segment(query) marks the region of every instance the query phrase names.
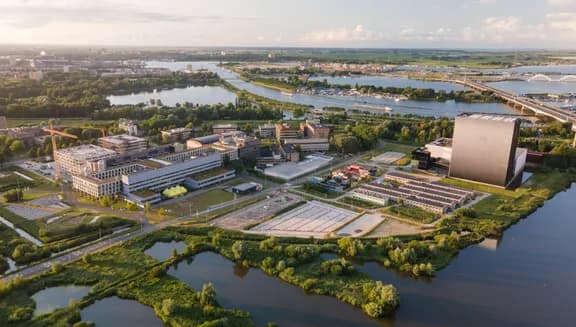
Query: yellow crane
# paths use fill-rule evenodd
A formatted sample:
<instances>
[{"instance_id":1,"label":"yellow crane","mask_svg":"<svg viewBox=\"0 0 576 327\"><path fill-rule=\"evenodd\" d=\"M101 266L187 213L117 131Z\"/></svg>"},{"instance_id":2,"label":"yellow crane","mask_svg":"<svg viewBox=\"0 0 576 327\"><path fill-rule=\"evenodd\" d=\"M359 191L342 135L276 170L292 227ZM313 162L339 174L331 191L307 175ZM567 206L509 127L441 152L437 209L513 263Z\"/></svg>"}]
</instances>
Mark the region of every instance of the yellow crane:
<instances>
[{"instance_id":1,"label":"yellow crane","mask_svg":"<svg viewBox=\"0 0 576 327\"><path fill-rule=\"evenodd\" d=\"M57 161L57 149L56 136L68 137L70 138L77 139L79 138L75 135L71 134L57 130L54 129L52 124L51 123L49 128L43 128L42 130L50 134L51 138L53 154L53 158L55 162L55 180L57 181L59 180L61 176L60 171L60 167Z\"/></svg>"}]
</instances>

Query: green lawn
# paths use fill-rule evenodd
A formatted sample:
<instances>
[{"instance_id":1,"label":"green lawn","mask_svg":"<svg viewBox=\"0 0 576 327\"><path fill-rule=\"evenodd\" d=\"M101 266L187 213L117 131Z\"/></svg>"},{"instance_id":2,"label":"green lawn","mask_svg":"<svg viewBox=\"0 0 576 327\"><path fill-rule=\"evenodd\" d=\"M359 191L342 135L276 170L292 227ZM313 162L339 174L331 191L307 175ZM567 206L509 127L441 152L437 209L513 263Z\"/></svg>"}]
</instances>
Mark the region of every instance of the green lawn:
<instances>
[{"instance_id":1,"label":"green lawn","mask_svg":"<svg viewBox=\"0 0 576 327\"><path fill-rule=\"evenodd\" d=\"M467 181L449 178L445 178L440 181L446 184L473 190L513 198L517 198L525 194L524 190L520 188L514 191L488 185Z\"/></svg>"},{"instance_id":2,"label":"green lawn","mask_svg":"<svg viewBox=\"0 0 576 327\"><path fill-rule=\"evenodd\" d=\"M436 221L439 217L435 214L424 210L419 208L404 206L394 206L382 210L384 211L382 212L394 215L420 223L428 224Z\"/></svg>"},{"instance_id":3,"label":"green lawn","mask_svg":"<svg viewBox=\"0 0 576 327\"><path fill-rule=\"evenodd\" d=\"M215 189L200 194L198 195L176 201L166 205L160 206L168 211L171 216L181 216L190 214L190 212L194 213L197 211L201 211L205 210L211 206L234 200L234 195L231 193L221 189Z\"/></svg>"}]
</instances>

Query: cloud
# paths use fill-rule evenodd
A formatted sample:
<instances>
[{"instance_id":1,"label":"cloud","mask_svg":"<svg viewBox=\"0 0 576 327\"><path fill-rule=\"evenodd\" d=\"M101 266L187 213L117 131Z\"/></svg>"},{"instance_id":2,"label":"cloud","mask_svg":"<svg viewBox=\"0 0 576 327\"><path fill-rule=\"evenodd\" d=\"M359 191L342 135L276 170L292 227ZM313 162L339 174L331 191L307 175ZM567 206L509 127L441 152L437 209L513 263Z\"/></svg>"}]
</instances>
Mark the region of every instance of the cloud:
<instances>
[{"instance_id":1,"label":"cloud","mask_svg":"<svg viewBox=\"0 0 576 327\"><path fill-rule=\"evenodd\" d=\"M204 16L171 14L139 10L132 7L130 2L111 3L106 0L97 2L85 0L56 0L52 1L34 0L1 0L5 1L0 6L0 21L19 28L34 28L43 26L53 23L176 23L201 21L255 20L255 17Z\"/></svg>"},{"instance_id":2,"label":"cloud","mask_svg":"<svg viewBox=\"0 0 576 327\"><path fill-rule=\"evenodd\" d=\"M501 33L507 33L516 31L519 27L521 22L520 18L512 16L505 17L488 17L483 20L483 29L490 32Z\"/></svg>"},{"instance_id":3,"label":"cloud","mask_svg":"<svg viewBox=\"0 0 576 327\"><path fill-rule=\"evenodd\" d=\"M553 6L565 6L576 5L576 0L546 0L546 3Z\"/></svg>"},{"instance_id":4,"label":"cloud","mask_svg":"<svg viewBox=\"0 0 576 327\"><path fill-rule=\"evenodd\" d=\"M384 36L382 32L376 32L365 29L364 25L359 24L352 28L343 27L311 32L306 33L301 40L307 43L352 43L383 40Z\"/></svg>"}]
</instances>

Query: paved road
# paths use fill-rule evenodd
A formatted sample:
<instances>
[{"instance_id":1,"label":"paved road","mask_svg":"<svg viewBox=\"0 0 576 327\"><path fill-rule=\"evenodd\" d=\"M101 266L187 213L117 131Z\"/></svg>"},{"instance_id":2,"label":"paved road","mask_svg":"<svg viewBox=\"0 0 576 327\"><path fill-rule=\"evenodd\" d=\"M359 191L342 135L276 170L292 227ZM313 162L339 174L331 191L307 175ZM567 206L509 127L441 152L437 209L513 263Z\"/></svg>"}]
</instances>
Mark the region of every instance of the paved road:
<instances>
[{"instance_id":1,"label":"paved road","mask_svg":"<svg viewBox=\"0 0 576 327\"><path fill-rule=\"evenodd\" d=\"M8 282L18 276L29 277L46 272L51 269L52 265L56 263L65 264L73 262L80 259L84 254L99 251L145 234L159 230L169 226L177 224L197 216L197 214L193 214L169 220L155 225L151 225L146 222L142 223L142 229L138 231L111 237L94 244L81 248L60 256L55 257L44 262L27 267L18 272L0 278L1 282ZM203 211L198 213L199 216L204 215L216 210L243 202L262 194L271 193L281 189L285 189L307 180L307 176L330 170L332 168L325 168L324 170L315 172L285 184L274 184L260 193L242 197L236 200L213 206ZM361 156L366 155L367 151L344 160L336 160L331 166L348 164L358 160ZM122 212L122 216L126 216L132 219L142 222L142 213L133 213ZM91 207L89 205L78 203L79 206L85 207ZM102 211L101 207L93 207L96 210ZM116 211L110 209L116 215L120 214ZM69 204L77 204L74 201ZM66 195L66 190L63 191Z\"/></svg>"}]
</instances>

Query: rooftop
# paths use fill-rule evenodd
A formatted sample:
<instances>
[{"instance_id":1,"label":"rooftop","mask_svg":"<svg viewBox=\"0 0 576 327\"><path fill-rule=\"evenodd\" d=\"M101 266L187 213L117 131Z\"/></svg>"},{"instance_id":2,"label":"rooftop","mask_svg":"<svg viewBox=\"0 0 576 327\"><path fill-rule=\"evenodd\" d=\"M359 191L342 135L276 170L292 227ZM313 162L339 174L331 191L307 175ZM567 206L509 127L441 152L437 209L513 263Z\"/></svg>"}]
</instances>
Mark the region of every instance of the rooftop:
<instances>
[{"instance_id":1,"label":"rooftop","mask_svg":"<svg viewBox=\"0 0 576 327\"><path fill-rule=\"evenodd\" d=\"M98 146L90 144L85 144L79 146L61 149L58 150L58 154L63 155L72 156L78 160L84 160L91 161L89 160L99 159L107 157L111 157L117 155L116 151L111 150Z\"/></svg>"},{"instance_id":2,"label":"rooftop","mask_svg":"<svg viewBox=\"0 0 576 327\"><path fill-rule=\"evenodd\" d=\"M239 127L235 124L216 124L211 127L213 128L217 128L215 129L221 128L219 129L226 128L235 128Z\"/></svg>"},{"instance_id":3,"label":"rooftop","mask_svg":"<svg viewBox=\"0 0 576 327\"><path fill-rule=\"evenodd\" d=\"M489 114L491 115L485 114L475 113L473 114L463 114L459 117L464 117L470 119L488 120L506 122L514 122L518 120L520 118L513 116L497 115Z\"/></svg>"},{"instance_id":4,"label":"rooftop","mask_svg":"<svg viewBox=\"0 0 576 327\"><path fill-rule=\"evenodd\" d=\"M431 142L428 144L426 145L433 145L443 147L452 147L452 139L450 138L440 138L436 140Z\"/></svg>"},{"instance_id":5,"label":"rooftop","mask_svg":"<svg viewBox=\"0 0 576 327\"><path fill-rule=\"evenodd\" d=\"M132 136L125 134L121 134L123 135L115 135L111 136L103 137L99 139L103 142L115 144L122 144L128 142L146 142L146 139L138 137Z\"/></svg>"},{"instance_id":6,"label":"rooftop","mask_svg":"<svg viewBox=\"0 0 576 327\"><path fill-rule=\"evenodd\" d=\"M218 134L212 134L214 135L210 135L196 138L192 139L203 144L209 144L214 143L219 141L220 137L220 135Z\"/></svg>"}]
</instances>

